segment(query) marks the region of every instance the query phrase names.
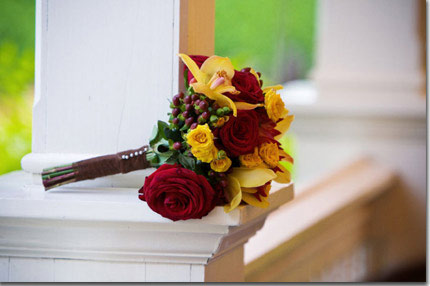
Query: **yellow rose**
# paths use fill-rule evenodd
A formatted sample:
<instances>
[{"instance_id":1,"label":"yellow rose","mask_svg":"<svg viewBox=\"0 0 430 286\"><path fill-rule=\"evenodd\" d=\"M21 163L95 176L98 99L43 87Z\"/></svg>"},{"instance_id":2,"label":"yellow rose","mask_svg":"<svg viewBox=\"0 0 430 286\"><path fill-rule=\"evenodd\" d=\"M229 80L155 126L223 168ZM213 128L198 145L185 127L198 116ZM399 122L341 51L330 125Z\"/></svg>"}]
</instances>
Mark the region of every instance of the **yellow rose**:
<instances>
[{"instance_id":1,"label":"yellow rose","mask_svg":"<svg viewBox=\"0 0 430 286\"><path fill-rule=\"evenodd\" d=\"M232 162L227 156L225 152L225 151L222 150L218 152L216 158L212 161L210 165L213 171L214 170L216 172L225 172L229 169L232 164Z\"/></svg>"},{"instance_id":2,"label":"yellow rose","mask_svg":"<svg viewBox=\"0 0 430 286\"><path fill-rule=\"evenodd\" d=\"M277 143L272 143L266 142L259 146L259 154L263 161L271 168L273 168L277 166L279 161L279 149Z\"/></svg>"},{"instance_id":3,"label":"yellow rose","mask_svg":"<svg viewBox=\"0 0 430 286\"><path fill-rule=\"evenodd\" d=\"M263 162L260 156L259 157L258 147L255 147L254 152L249 154L241 155L239 156L239 160L242 166L249 168L257 167L258 166Z\"/></svg>"},{"instance_id":4,"label":"yellow rose","mask_svg":"<svg viewBox=\"0 0 430 286\"><path fill-rule=\"evenodd\" d=\"M286 108L285 110L285 105L280 96L274 89L270 89L265 95L265 106L268 116L272 121L276 122L281 118L282 118L288 114L288 110Z\"/></svg>"},{"instance_id":5,"label":"yellow rose","mask_svg":"<svg viewBox=\"0 0 430 286\"><path fill-rule=\"evenodd\" d=\"M218 151L215 146L212 147L214 148L208 151L204 151L200 149L193 147L191 149L192 154L199 160L203 162L208 163L212 162L216 157Z\"/></svg>"},{"instance_id":6,"label":"yellow rose","mask_svg":"<svg viewBox=\"0 0 430 286\"><path fill-rule=\"evenodd\" d=\"M194 129L189 132L186 136L187 142L191 147L191 151L194 156L199 160L206 163L210 163L215 157L217 152L216 148L215 148L213 139L214 137L208 125L206 124L204 125L199 125Z\"/></svg>"}]
</instances>

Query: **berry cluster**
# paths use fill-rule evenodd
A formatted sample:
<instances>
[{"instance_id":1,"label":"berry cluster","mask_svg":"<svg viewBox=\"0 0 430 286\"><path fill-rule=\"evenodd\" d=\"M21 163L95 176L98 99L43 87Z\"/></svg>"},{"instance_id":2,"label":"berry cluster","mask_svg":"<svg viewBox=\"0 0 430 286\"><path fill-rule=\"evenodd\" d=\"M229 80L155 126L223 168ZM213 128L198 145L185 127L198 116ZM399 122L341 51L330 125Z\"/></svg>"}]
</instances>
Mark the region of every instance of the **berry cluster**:
<instances>
[{"instance_id":1,"label":"berry cluster","mask_svg":"<svg viewBox=\"0 0 430 286\"><path fill-rule=\"evenodd\" d=\"M182 131L185 131L189 129L195 129L198 124L204 124L208 123L210 127L216 127L219 119L230 114L232 110L228 107L221 107L214 101L204 95L195 93L191 95L186 95L182 92L173 97L170 107L173 109L169 115L169 121L172 125L171 128L178 128Z\"/></svg>"}]
</instances>

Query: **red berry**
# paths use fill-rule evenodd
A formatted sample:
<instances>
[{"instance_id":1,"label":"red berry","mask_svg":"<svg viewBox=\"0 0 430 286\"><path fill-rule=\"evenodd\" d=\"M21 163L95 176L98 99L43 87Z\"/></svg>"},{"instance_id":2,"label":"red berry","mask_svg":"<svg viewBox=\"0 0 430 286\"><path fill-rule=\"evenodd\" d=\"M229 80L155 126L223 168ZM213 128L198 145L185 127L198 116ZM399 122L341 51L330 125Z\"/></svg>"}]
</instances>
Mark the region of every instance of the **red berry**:
<instances>
[{"instance_id":1,"label":"red berry","mask_svg":"<svg viewBox=\"0 0 430 286\"><path fill-rule=\"evenodd\" d=\"M184 98L184 94L185 93L181 92L178 94L179 98L183 99Z\"/></svg>"},{"instance_id":2,"label":"red berry","mask_svg":"<svg viewBox=\"0 0 430 286\"><path fill-rule=\"evenodd\" d=\"M225 178L226 174L225 176L225 173L220 173L217 175L221 178Z\"/></svg>"},{"instance_id":3,"label":"red berry","mask_svg":"<svg viewBox=\"0 0 430 286\"><path fill-rule=\"evenodd\" d=\"M194 104L198 106L200 103L201 102L200 99L198 99L194 101Z\"/></svg>"},{"instance_id":4,"label":"red berry","mask_svg":"<svg viewBox=\"0 0 430 286\"><path fill-rule=\"evenodd\" d=\"M172 101L175 106L179 106L180 104L180 99L178 95L176 95L174 96Z\"/></svg>"},{"instance_id":5,"label":"red berry","mask_svg":"<svg viewBox=\"0 0 430 286\"><path fill-rule=\"evenodd\" d=\"M191 113L188 111L184 111L182 114L184 118L186 118L190 117Z\"/></svg>"},{"instance_id":6,"label":"red berry","mask_svg":"<svg viewBox=\"0 0 430 286\"><path fill-rule=\"evenodd\" d=\"M186 119L185 122L185 123L187 126L191 126L194 121L194 118L192 117L190 117Z\"/></svg>"},{"instance_id":7,"label":"red berry","mask_svg":"<svg viewBox=\"0 0 430 286\"><path fill-rule=\"evenodd\" d=\"M214 171L212 169L210 172L209 170L209 175L210 177L214 177L216 175Z\"/></svg>"},{"instance_id":8,"label":"red berry","mask_svg":"<svg viewBox=\"0 0 430 286\"><path fill-rule=\"evenodd\" d=\"M199 96L197 94L193 94L192 96L192 100L195 101L199 99Z\"/></svg>"},{"instance_id":9,"label":"red berry","mask_svg":"<svg viewBox=\"0 0 430 286\"><path fill-rule=\"evenodd\" d=\"M194 108L192 104L186 104L186 110L188 111L192 111Z\"/></svg>"},{"instance_id":10,"label":"red berry","mask_svg":"<svg viewBox=\"0 0 430 286\"><path fill-rule=\"evenodd\" d=\"M182 143L180 142L176 142L173 144L173 148L176 150L180 150L182 147Z\"/></svg>"},{"instance_id":11,"label":"red berry","mask_svg":"<svg viewBox=\"0 0 430 286\"><path fill-rule=\"evenodd\" d=\"M204 120L208 120L210 116L210 113L206 111L202 113L204 114L200 115L202 116Z\"/></svg>"},{"instance_id":12,"label":"red berry","mask_svg":"<svg viewBox=\"0 0 430 286\"><path fill-rule=\"evenodd\" d=\"M195 123L195 122L191 124L190 129L194 129L197 128L198 124L199 123Z\"/></svg>"},{"instance_id":13,"label":"red berry","mask_svg":"<svg viewBox=\"0 0 430 286\"><path fill-rule=\"evenodd\" d=\"M180 111L180 109L178 108L174 108L172 111L172 115L175 117L179 115Z\"/></svg>"},{"instance_id":14,"label":"red berry","mask_svg":"<svg viewBox=\"0 0 430 286\"><path fill-rule=\"evenodd\" d=\"M191 101L191 96L186 96L184 99L184 103L186 104L190 104L192 100Z\"/></svg>"},{"instance_id":15,"label":"red berry","mask_svg":"<svg viewBox=\"0 0 430 286\"><path fill-rule=\"evenodd\" d=\"M173 124L178 125L180 121L178 118L174 118L172 121Z\"/></svg>"},{"instance_id":16,"label":"red berry","mask_svg":"<svg viewBox=\"0 0 430 286\"><path fill-rule=\"evenodd\" d=\"M205 101L201 101L199 104L200 109L205 110L207 110L208 106L208 103Z\"/></svg>"},{"instance_id":17,"label":"red berry","mask_svg":"<svg viewBox=\"0 0 430 286\"><path fill-rule=\"evenodd\" d=\"M213 110L216 110L221 107L216 103L215 102L212 106Z\"/></svg>"}]
</instances>

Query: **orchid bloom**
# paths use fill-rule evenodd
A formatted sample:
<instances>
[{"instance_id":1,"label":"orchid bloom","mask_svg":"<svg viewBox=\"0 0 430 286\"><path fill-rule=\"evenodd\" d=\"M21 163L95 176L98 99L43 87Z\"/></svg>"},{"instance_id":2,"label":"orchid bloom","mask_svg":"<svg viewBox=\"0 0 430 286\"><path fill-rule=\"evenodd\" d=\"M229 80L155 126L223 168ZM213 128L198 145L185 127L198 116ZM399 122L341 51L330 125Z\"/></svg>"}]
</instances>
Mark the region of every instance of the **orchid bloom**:
<instances>
[{"instance_id":1,"label":"orchid bloom","mask_svg":"<svg viewBox=\"0 0 430 286\"><path fill-rule=\"evenodd\" d=\"M211 99L216 101L221 107L228 106L233 112L233 116L237 116L237 108L234 102L229 98L222 94L226 92L235 93L239 93L232 84L231 81L235 73L234 68L229 58L214 56L209 57L202 65L200 69L198 67L196 63L187 55L183 54L179 54L179 56L192 74L193 74L194 78L190 83L196 93L201 93Z\"/></svg>"},{"instance_id":2,"label":"orchid bloom","mask_svg":"<svg viewBox=\"0 0 430 286\"><path fill-rule=\"evenodd\" d=\"M252 168L238 167L232 169L232 172L227 177L228 185L226 189L226 195L229 202L228 204L224 206L224 211L228 213L237 207L242 200L251 205L259 207L267 207L268 203L266 200L258 201L253 194L257 192L256 188L263 185L272 180L276 179L277 175L271 169L263 168Z\"/></svg>"}]
</instances>

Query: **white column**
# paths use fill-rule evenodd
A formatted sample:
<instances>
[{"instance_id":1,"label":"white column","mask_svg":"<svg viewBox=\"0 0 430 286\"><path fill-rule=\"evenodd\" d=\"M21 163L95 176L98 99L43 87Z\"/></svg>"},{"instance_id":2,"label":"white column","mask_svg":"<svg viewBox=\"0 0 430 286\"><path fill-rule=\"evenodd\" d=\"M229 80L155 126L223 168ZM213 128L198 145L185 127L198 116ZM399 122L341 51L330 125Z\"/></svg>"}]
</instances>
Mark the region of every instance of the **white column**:
<instances>
[{"instance_id":1,"label":"white column","mask_svg":"<svg viewBox=\"0 0 430 286\"><path fill-rule=\"evenodd\" d=\"M178 52L212 54L214 45L214 1L176 0L163 1L149 0L38 0L36 7L36 77L33 119L32 153L24 157L22 164L24 170L37 174L44 168L96 156L139 147L148 143L152 129L157 120L166 120L169 107L168 99L178 92L179 82L182 77L177 56ZM142 185L145 175L151 171L147 170L121 176L115 176L77 184L81 186L99 186L137 187Z\"/></svg>"},{"instance_id":2,"label":"white column","mask_svg":"<svg viewBox=\"0 0 430 286\"><path fill-rule=\"evenodd\" d=\"M422 70L422 49L424 45L419 39L418 19L419 15L419 2L415 0L408 1L396 0L324 0L319 2L317 33L316 65L312 76L318 88L322 104L324 100L328 105L338 102L344 102L352 105L357 104L361 106L366 105L370 109L382 106L388 106L397 111L394 105L402 106L404 102L406 110L421 111L419 104L421 99L419 95L425 85L424 74ZM372 103L367 104L366 100Z\"/></svg>"}]
</instances>

